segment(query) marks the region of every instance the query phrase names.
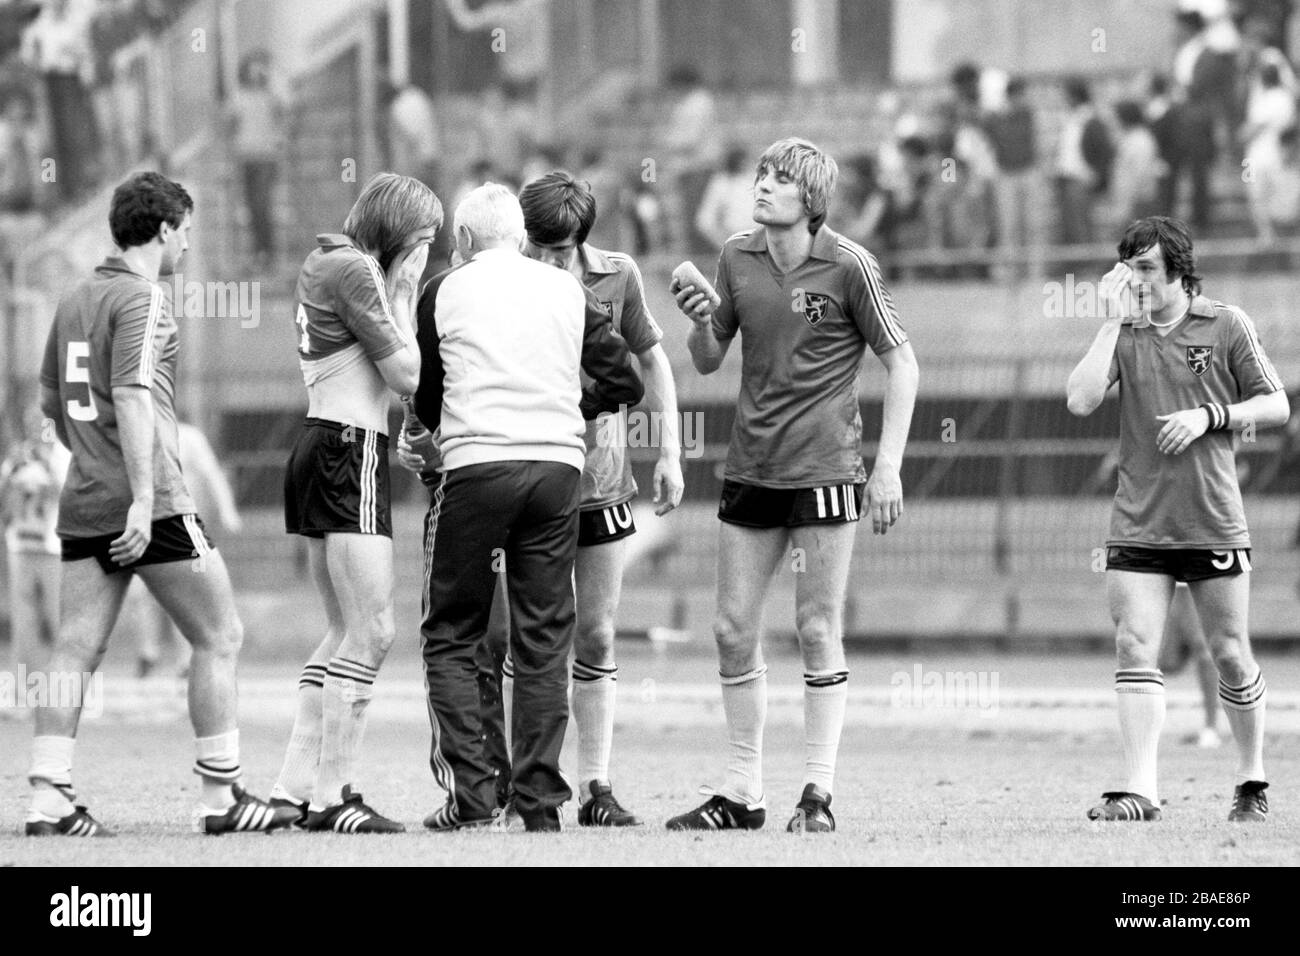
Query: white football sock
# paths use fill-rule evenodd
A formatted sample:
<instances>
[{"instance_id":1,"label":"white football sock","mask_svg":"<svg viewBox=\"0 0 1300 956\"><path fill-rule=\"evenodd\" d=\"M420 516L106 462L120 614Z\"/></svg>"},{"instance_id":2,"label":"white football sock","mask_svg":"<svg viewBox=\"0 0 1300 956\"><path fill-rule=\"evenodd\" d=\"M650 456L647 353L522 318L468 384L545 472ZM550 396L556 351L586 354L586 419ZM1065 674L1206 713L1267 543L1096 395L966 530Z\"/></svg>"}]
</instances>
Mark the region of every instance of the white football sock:
<instances>
[{"instance_id":1,"label":"white football sock","mask_svg":"<svg viewBox=\"0 0 1300 956\"><path fill-rule=\"evenodd\" d=\"M272 797L288 798L298 802L309 801L312 794L321 751L322 709L323 686L327 668L325 664L309 663L304 668L299 679L297 709L293 729L280 774L271 793Z\"/></svg>"},{"instance_id":2,"label":"white football sock","mask_svg":"<svg viewBox=\"0 0 1300 956\"><path fill-rule=\"evenodd\" d=\"M1159 807L1157 779L1157 757L1159 740L1165 717L1165 690L1162 672L1157 669L1121 669L1116 671L1116 686L1120 729L1127 775L1126 791L1143 796Z\"/></svg>"},{"instance_id":3,"label":"white football sock","mask_svg":"<svg viewBox=\"0 0 1300 956\"><path fill-rule=\"evenodd\" d=\"M1238 749L1239 756L1236 778L1238 784L1251 780L1266 782L1262 753L1264 733L1267 689L1260 669L1254 678L1239 687L1231 687L1221 680L1219 684L1219 695L1224 707L1226 717Z\"/></svg>"},{"instance_id":4,"label":"white football sock","mask_svg":"<svg viewBox=\"0 0 1300 956\"><path fill-rule=\"evenodd\" d=\"M575 659L573 666L572 707L578 734L578 787L580 803L585 803L591 799L589 783L593 781L609 783L609 766L614 724L614 712L617 687L617 666L596 667Z\"/></svg>"},{"instance_id":5,"label":"white football sock","mask_svg":"<svg viewBox=\"0 0 1300 956\"><path fill-rule=\"evenodd\" d=\"M214 810L224 810L235 802L231 787L241 776L239 757L239 731L235 729L225 733L196 739L196 758L194 772L200 776L202 783L202 800L204 807Z\"/></svg>"},{"instance_id":6,"label":"white football sock","mask_svg":"<svg viewBox=\"0 0 1300 956\"><path fill-rule=\"evenodd\" d=\"M762 768L762 741L767 705L766 665L761 665L751 671L737 676L720 675L725 716L729 739L726 778L721 793L728 798L746 804L758 803L763 797Z\"/></svg>"},{"instance_id":7,"label":"white football sock","mask_svg":"<svg viewBox=\"0 0 1300 956\"><path fill-rule=\"evenodd\" d=\"M313 809L323 809L342 803L342 788L352 782L355 760L364 731L366 709L370 701L377 668L336 656L329 663L322 694L322 732L321 751L312 800Z\"/></svg>"},{"instance_id":8,"label":"white football sock","mask_svg":"<svg viewBox=\"0 0 1300 956\"><path fill-rule=\"evenodd\" d=\"M36 819L60 819L74 811L75 793L72 788L71 769L75 738L48 735L34 737L31 752L31 769L28 776L33 789L30 817Z\"/></svg>"},{"instance_id":9,"label":"white football sock","mask_svg":"<svg viewBox=\"0 0 1300 956\"><path fill-rule=\"evenodd\" d=\"M843 725L847 698L847 669L804 674L805 770L804 783L817 785L828 793L832 793L837 753Z\"/></svg>"}]
</instances>

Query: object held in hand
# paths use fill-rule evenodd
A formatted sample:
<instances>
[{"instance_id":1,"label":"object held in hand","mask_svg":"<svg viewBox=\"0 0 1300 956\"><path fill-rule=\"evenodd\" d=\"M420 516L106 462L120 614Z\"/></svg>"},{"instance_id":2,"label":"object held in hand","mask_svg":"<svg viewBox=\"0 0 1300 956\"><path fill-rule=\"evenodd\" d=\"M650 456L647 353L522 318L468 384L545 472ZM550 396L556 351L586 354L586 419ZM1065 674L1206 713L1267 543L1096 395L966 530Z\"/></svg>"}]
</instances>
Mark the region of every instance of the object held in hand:
<instances>
[{"instance_id":1,"label":"object held in hand","mask_svg":"<svg viewBox=\"0 0 1300 956\"><path fill-rule=\"evenodd\" d=\"M698 292L703 293L709 300L714 309L720 304L720 297L709 282L695 265L688 260L683 262L673 270L670 291L675 294L682 289L691 286Z\"/></svg>"}]
</instances>

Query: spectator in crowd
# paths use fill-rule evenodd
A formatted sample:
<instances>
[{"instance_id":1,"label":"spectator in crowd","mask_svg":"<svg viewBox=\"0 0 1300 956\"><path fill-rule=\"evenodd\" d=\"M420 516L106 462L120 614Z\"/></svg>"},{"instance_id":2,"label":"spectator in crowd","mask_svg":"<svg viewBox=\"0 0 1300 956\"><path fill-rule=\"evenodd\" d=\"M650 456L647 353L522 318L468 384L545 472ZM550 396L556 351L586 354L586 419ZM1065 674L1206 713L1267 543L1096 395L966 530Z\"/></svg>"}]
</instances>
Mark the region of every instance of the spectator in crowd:
<instances>
[{"instance_id":1,"label":"spectator in crowd","mask_svg":"<svg viewBox=\"0 0 1300 956\"><path fill-rule=\"evenodd\" d=\"M869 154L860 154L846 160L842 172L842 182L839 189L845 200L845 212L841 227L844 235L870 250L891 249L895 243L892 231L894 214L892 194L883 186L878 170L879 162Z\"/></svg>"},{"instance_id":2,"label":"spectator in crowd","mask_svg":"<svg viewBox=\"0 0 1300 956\"><path fill-rule=\"evenodd\" d=\"M30 212L35 207L38 166L35 147L30 138L31 111L29 97L16 90L5 92L0 109L0 214L22 214Z\"/></svg>"},{"instance_id":3,"label":"spectator in crowd","mask_svg":"<svg viewBox=\"0 0 1300 956\"><path fill-rule=\"evenodd\" d=\"M669 85L676 98L661 136L668 155L668 169L659 171L662 178L666 172L674 208L669 210L676 239L683 246L683 252L715 248L703 237L695 235L693 211L697 209L709 181L719 164L721 143L717 134L718 124L714 98L696 67L686 65L675 68L669 75Z\"/></svg>"},{"instance_id":4,"label":"spectator in crowd","mask_svg":"<svg viewBox=\"0 0 1300 956\"><path fill-rule=\"evenodd\" d=\"M42 643L51 646L57 633L59 616L60 542L55 532L59 497L71 458L67 449L49 434L44 434L44 417L34 404L24 413L24 437L0 464L0 525L4 531L9 578L10 652L13 674L24 668L31 670L43 664Z\"/></svg>"},{"instance_id":5,"label":"spectator in crowd","mask_svg":"<svg viewBox=\"0 0 1300 956\"><path fill-rule=\"evenodd\" d=\"M971 64L962 64L955 69L950 80L955 98L949 106L949 123L950 147L944 150L945 159L955 159L955 168L941 170L936 198L939 203L934 209L943 226L944 247L970 250L988 249L993 233L993 185L998 168L995 152L985 127L984 101L992 96L1002 97L1003 90L994 91L984 72ZM971 269L958 267L963 274Z\"/></svg>"},{"instance_id":6,"label":"spectator in crowd","mask_svg":"<svg viewBox=\"0 0 1300 956\"><path fill-rule=\"evenodd\" d=\"M723 168L714 173L709 180L696 212L694 224L698 233L707 238L713 247L720 248L731 235L753 226L754 173L748 161L749 153L745 148L734 145L728 148Z\"/></svg>"},{"instance_id":7,"label":"spectator in crowd","mask_svg":"<svg viewBox=\"0 0 1300 956\"><path fill-rule=\"evenodd\" d=\"M633 247L636 254L641 255L659 250L667 245L667 234L666 215L655 183L636 172L630 172L624 192L629 197L624 204L629 208L634 241Z\"/></svg>"},{"instance_id":8,"label":"spectator in crowd","mask_svg":"<svg viewBox=\"0 0 1300 956\"><path fill-rule=\"evenodd\" d=\"M595 199L598 216L589 236L589 240L598 247L620 249L628 245L623 241L625 217L622 206L622 185L616 168L608 162L605 154L599 148L588 148L581 153L578 178L585 181Z\"/></svg>"},{"instance_id":9,"label":"spectator in crowd","mask_svg":"<svg viewBox=\"0 0 1300 956\"><path fill-rule=\"evenodd\" d=\"M936 169L930 145L923 136L909 135L902 138L898 146L901 163L896 179L889 188L893 199L893 218L896 247L902 251L926 249L933 245L927 213L930 204L929 199L934 186Z\"/></svg>"},{"instance_id":10,"label":"spectator in crowd","mask_svg":"<svg viewBox=\"0 0 1300 956\"><path fill-rule=\"evenodd\" d=\"M389 86L389 99L386 114L390 169L398 174L412 177L422 182L436 193L443 188L442 151L441 133L434 99L419 86L409 83L401 87ZM422 281L430 278L445 267L451 248L447 230L440 230L429 250L426 268Z\"/></svg>"},{"instance_id":11,"label":"spectator in crowd","mask_svg":"<svg viewBox=\"0 0 1300 956\"><path fill-rule=\"evenodd\" d=\"M1037 167L1037 132L1035 115L1026 95L1026 83L1022 77L1013 77L1006 84L1006 101L1003 109L991 114L985 123L997 164L997 175L993 182L997 213L996 228L998 243L1007 258L1023 256L1026 251L1038 245L1039 235L1038 223L1042 204L1040 179Z\"/></svg>"},{"instance_id":12,"label":"spectator in crowd","mask_svg":"<svg viewBox=\"0 0 1300 956\"><path fill-rule=\"evenodd\" d=\"M1112 200L1117 220L1116 228L1121 231L1133 220L1158 215L1161 211L1161 184L1164 177L1164 164L1160 157L1157 141L1146 123L1142 106L1135 101L1126 100L1116 104L1114 110L1120 128L1112 179Z\"/></svg>"},{"instance_id":13,"label":"spectator in crowd","mask_svg":"<svg viewBox=\"0 0 1300 956\"><path fill-rule=\"evenodd\" d=\"M1158 154L1161 161L1161 173L1159 181L1159 208L1161 214L1172 214L1175 201L1171 172L1176 156L1178 137L1176 126L1178 118L1171 96L1169 78L1163 75L1155 75L1150 82L1145 113L1148 127L1156 141Z\"/></svg>"},{"instance_id":14,"label":"spectator in crowd","mask_svg":"<svg viewBox=\"0 0 1300 956\"><path fill-rule=\"evenodd\" d=\"M239 68L239 86L232 103L230 117L234 141L234 152L240 167L251 232L253 255L259 268L266 269L274 259L274 212L273 189L282 148L283 110L270 85L269 56L265 51L254 51L245 57Z\"/></svg>"},{"instance_id":15,"label":"spectator in crowd","mask_svg":"<svg viewBox=\"0 0 1300 956\"><path fill-rule=\"evenodd\" d=\"M54 178L59 198L64 201L73 201L92 185L97 172L98 147L94 112L85 83L93 68L89 29L94 7L92 0L49 0L23 34L21 46L21 58L42 76L49 108L50 141L55 163Z\"/></svg>"},{"instance_id":16,"label":"spectator in crowd","mask_svg":"<svg viewBox=\"0 0 1300 956\"><path fill-rule=\"evenodd\" d=\"M1275 63L1265 63L1260 70L1259 84L1251 87L1246 118L1240 133L1240 140L1246 148L1243 172L1251 207L1251 215L1257 237L1262 241L1270 241L1274 238L1275 202L1284 162L1281 135L1294 126L1296 119L1296 101L1294 95L1282 83L1281 72Z\"/></svg>"},{"instance_id":17,"label":"spectator in crowd","mask_svg":"<svg viewBox=\"0 0 1300 956\"><path fill-rule=\"evenodd\" d=\"M1216 139L1220 127L1232 128L1228 118L1232 112L1236 71L1233 53L1223 50L1223 42L1211 43L1214 38L1203 15L1194 9L1177 13L1178 44L1173 63L1175 114L1175 147L1172 154L1168 200L1164 210L1170 215L1177 215L1176 204L1181 183L1186 179L1191 185L1191 208L1188 220L1194 232L1208 231L1211 218L1210 172L1217 153Z\"/></svg>"},{"instance_id":18,"label":"spectator in crowd","mask_svg":"<svg viewBox=\"0 0 1300 956\"><path fill-rule=\"evenodd\" d=\"M1069 110L1058 140L1055 167L1055 181L1059 227L1059 241L1065 244L1085 243L1094 239L1094 210L1098 197L1107 190L1114 154L1114 146L1107 128L1094 106L1087 84L1078 78L1066 82L1064 90Z\"/></svg>"}]
</instances>

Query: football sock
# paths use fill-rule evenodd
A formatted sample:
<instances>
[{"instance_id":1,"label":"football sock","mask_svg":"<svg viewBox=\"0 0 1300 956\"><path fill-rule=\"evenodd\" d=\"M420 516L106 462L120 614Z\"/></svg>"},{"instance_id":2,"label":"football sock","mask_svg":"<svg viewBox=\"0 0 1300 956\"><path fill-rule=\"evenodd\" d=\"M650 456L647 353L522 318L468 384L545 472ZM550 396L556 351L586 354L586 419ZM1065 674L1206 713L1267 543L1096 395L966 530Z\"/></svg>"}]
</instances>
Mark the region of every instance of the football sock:
<instances>
[{"instance_id":1,"label":"football sock","mask_svg":"<svg viewBox=\"0 0 1300 956\"><path fill-rule=\"evenodd\" d=\"M373 683L377 675L377 668L341 657L333 657L329 663L322 693L322 729L321 752L312 801L313 809L324 809L342 802L342 788L351 783L355 759L364 731L365 713L372 696Z\"/></svg>"},{"instance_id":2,"label":"football sock","mask_svg":"<svg viewBox=\"0 0 1300 956\"><path fill-rule=\"evenodd\" d=\"M828 793L832 792L837 753L844 720L847 695L847 669L818 672L807 672L804 676L805 770L804 783L817 785Z\"/></svg>"},{"instance_id":3,"label":"football sock","mask_svg":"<svg viewBox=\"0 0 1300 956\"><path fill-rule=\"evenodd\" d=\"M321 751L322 697L327 664L309 663L303 669L298 686L297 711L290 740L279 777L272 791L272 796L301 802L311 798Z\"/></svg>"},{"instance_id":4,"label":"football sock","mask_svg":"<svg viewBox=\"0 0 1300 956\"><path fill-rule=\"evenodd\" d=\"M1158 744L1165 717L1165 690L1162 672L1157 669L1121 669L1116 671L1116 686L1120 728L1127 775L1126 791L1143 796L1158 806L1157 769Z\"/></svg>"},{"instance_id":5,"label":"football sock","mask_svg":"<svg viewBox=\"0 0 1300 956\"><path fill-rule=\"evenodd\" d=\"M580 801L584 803L591 799L589 784L593 780L607 783L614 725L614 711L617 686L617 666L597 667L575 659L572 670L573 682L572 705L578 732L578 786Z\"/></svg>"},{"instance_id":6,"label":"football sock","mask_svg":"<svg viewBox=\"0 0 1300 956\"><path fill-rule=\"evenodd\" d=\"M758 802L763 797L761 759L763 730L767 707L767 694L766 665L761 665L741 675L729 676L720 674L724 711L729 736L728 759L725 782L721 792L726 798L747 804Z\"/></svg>"},{"instance_id":7,"label":"football sock","mask_svg":"<svg viewBox=\"0 0 1300 956\"><path fill-rule=\"evenodd\" d=\"M33 740L29 781L33 788L30 819L59 819L73 812L76 795L72 788L71 767L75 738L56 736L36 736Z\"/></svg>"},{"instance_id":8,"label":"football sock","mask_svg":"<svg viewBox=\"0 0 1300 956\"><path fill-rule=\"evenodd\" d=\"M239 779L241 772L239 761L239 730L232 730L225 733L196 739L196 758L194 772L200 776L202 783L202 800L205 807L214 810L223 810L236 802L231 787Z\"/></svg>"},{"instance_id":9,"label":"football sock","mask_svg":"<svg viewBox=\"0 0 1300 956\"><path fill-rule=\"evenodd\" d=\"M1261 671L1257 671L1254 678L1240 687L1232 687L1220 679L1219 695L1239 753L1236 782L1242 783L1248 780L1266 781L1262 756L1266 703L1266 685Z\"/></svg>"},{"instance_id":10,"label":"football sock","mask_svg":"<svg viewBox=\"0 0 1300 956\"><path fill-rule=\"evenodd\" d=\"M514 673L512 657L507 653L502 663L501 693L503 713L504 731L507 752L510 756L513 767L513 728L512 724L513 708Z\"/></svg>"}]
</instances>

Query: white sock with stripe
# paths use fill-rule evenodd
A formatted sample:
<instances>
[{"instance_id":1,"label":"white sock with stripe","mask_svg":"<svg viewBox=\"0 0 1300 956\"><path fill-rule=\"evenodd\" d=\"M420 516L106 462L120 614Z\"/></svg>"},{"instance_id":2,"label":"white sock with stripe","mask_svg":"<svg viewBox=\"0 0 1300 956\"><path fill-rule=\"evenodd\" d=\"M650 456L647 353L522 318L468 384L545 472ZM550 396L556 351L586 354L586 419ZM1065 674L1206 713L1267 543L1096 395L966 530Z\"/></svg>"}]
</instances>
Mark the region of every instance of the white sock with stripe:
<instances>
[{"instance_id":1,"label":"white sock with stripe","mask_svg":"<svg viewBox=\"0 0 1300 956\"><path fill-rule=\"evenodd\" d=\"M512 726L513 708L514 673L512 657L507 653L502 663L501 694L503 710L504 734L507 752L513 765L513 730Z\"/></svg>"},{"instance_id":2,"label":"white sock with stripe","mask_svg":"<svg viewBox=\"0 0 1300 956\"><path fill-rule=\"evenodd\" d=\"M1227 719L1238 748L1239 757L1236 778L1238 784L1251 780L1266 782L1262 753L1264 733L1267 689L1262 674L1262 670L1258 670L1254 678L1240 687L1231 687L1221 679L1219 685L1219 696L1224 708Z\"/></svg>"},{"instance_id":3,"label":"white sock with stripe","mask_svg":"<svg viewBox=\"0 0 1300 956\"><path fill-rule=\"evenodd\" d=\"M33 790L29 820L57 820L74 812L76 795L72 787L71 769L75 738L47 735L34 737L31 752L31 767L28 777Z\"/></svg>"},{"instance_id":4,"label":"white sock with stripe","mask_svg":"<svg viewBox=\"0 0 1300 956\"><path fill-rule=\"evenodd\" d=\"M270 795L274 798L285 798L300 802L309 801L312 794L321 751L323 687L328 665L320 663L309 663L303 668L298 685L297 712L281 771Z\"/></svg>"},{"instance_id":5,"label":"white sock with stripe","mask_svg":"<svg viewBox=\"0 0 1300 956\"><path fill-rule=\"evenodd\" d=\"M804 673L805 772L804 784L814 784L829 793L833 792L833 783L838 748L843 726L847 696L847 669Z\"/></svg>"},{"instance_id":6,"label":"white sock with stripe","mask_svg":"<svg viewBox=\"0 0 1300 956\"><path fill-rule=\"evenodd\" d=\"M752 671L736 676L720 675L725 718L728 731L728 759L725 783L720 792L729 799L748 804L756 803L763 798L762 769L762 741L767 705L767 667L761 664Z\"/></svg>"},{"instance_id":7,"label":"white sock with stripe","mask_svg":"<svg viewBox=\"0 0 1300 956\"><path fill-rule=\"evenodd\" d=\"M614 725L614 712L617 687L617 666L597 667L575 659L572 670L572 708L578 732L578 787L580 803L587 803L591 798L589 783L593 780L608 783L610 755Z\"/></svg>"},{"instance_id":8,"label":"white sock with stripe","mask_svg":"<svg viewBox=\"0 0 1300 956\"><path fill-rule=\"evenodd\" d=\"M356 755L364 732L365 713L371 698L373 683L377 675L377 668L355 661L336 656L330 660L322 692L322 730L321 751L312 800L312 809L322 809L342 803L342 788L351 783Z\"/></svg>"},{"instance_id":9,"label":"white sock with stripe","mask_svg":"<svg viewBox=\"0 0 1300 956\"><path fill-rule=\"evenodd\" d=\"M1118 669L1116 673L1116 686L1120 729L1127 775L1126 791L1144 796L1158 807L1157 764L1158 744L1166 713L1165 688L1162 672L1157 669Z\"/></svg>"},{"instance_id":10,"label":"white sock with stripe","mask_svg":"<svg viewBox=\"0 0 1300 956\"><path fill-rule=\"evenodd\" d=\"M235 802L232 786L242 775L239 760L239 731L235 729L221 734L196 739L196 760L193 771L200 776L202 783L202 799L204 807L214 812L223 811Z\"/></svg>"}]
</instances>

